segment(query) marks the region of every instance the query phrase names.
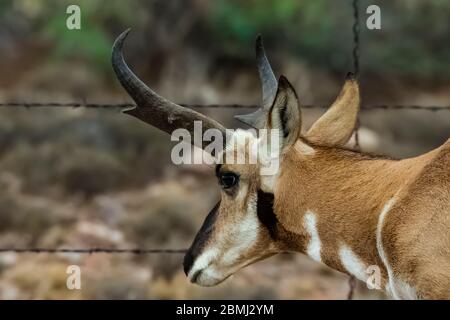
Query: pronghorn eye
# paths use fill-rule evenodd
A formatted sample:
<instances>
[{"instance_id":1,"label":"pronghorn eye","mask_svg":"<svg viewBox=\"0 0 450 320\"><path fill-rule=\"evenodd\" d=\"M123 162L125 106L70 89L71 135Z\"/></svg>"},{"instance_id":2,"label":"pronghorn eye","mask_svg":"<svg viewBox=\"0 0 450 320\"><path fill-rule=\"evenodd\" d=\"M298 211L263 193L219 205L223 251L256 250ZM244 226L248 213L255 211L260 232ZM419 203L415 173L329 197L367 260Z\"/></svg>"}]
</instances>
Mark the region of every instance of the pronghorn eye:
<instances>
[{"instance_id":1,"label":"pronghorn eye","mask_svg":"<svg viewBox=\"0 0 450 320\"><path fill-rule=\"evenodd\" d=\"M239 179L239 178L235 173L229 172L225 172L220 174L220 178L219 178L221 186L225 189L231 188L232 187L236 185Z\"/></svg>"}]
</instances>

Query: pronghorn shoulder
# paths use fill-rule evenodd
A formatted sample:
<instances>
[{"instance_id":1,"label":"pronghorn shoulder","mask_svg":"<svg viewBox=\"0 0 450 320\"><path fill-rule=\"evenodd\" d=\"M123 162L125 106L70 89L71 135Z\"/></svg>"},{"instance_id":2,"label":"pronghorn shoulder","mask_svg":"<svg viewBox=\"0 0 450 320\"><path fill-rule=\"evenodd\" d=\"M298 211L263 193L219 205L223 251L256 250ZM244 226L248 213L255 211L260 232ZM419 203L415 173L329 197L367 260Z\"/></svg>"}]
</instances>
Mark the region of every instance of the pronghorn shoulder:
<instances>
[{"instance_id":1,"label":"pronghorn shoulder","mask_svg":"<svg viewBox=\"0 0 450 320\"><path fill-rule=\"evenodd\" d=\"M436 188L440 188L449 189L450 185L450 138L441 146L427 153L417 157L403 160L398 162L396 168L404 172L407 182L404 186L402 194L408 198L407 195L411 195L415 197L419 195L424 196L423 190L430 190Z\"/></svg>"},{"instance_id":2,"label":"pronghorn shoulder","mask_svg":"<svg viewBox=\"0 0 450 320\"><path fill-rule=\"evenodd\" d=\"M417 187L424 186L433 187L450 187L450 138L441 146L425 155L424 158L425 163L416 180L417 184Z\"/></svg>"}]
</instances>

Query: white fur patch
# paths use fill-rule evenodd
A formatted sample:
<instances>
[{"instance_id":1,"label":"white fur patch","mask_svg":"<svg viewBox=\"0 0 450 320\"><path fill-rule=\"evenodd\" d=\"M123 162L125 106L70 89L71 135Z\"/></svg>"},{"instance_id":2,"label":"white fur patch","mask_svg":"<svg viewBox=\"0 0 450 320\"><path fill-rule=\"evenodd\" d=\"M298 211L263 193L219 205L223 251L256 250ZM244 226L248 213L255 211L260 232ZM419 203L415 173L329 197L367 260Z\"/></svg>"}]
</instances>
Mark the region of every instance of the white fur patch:
<instances>
[{"instance_id":1,"label":"white fur patch","mask_svg":"<svg viewBox=\"0 0 450 320\"><path fill-rule=\"evenodd\" d=\"M211 248L211 249L204 251L201 255L196 258L194 264L191 269L188 275L188 277L192 279L193 275L198 271L203 269L209 266L214 259L218 256L219 252L220 251L216 249L218 248Z\"/></svg>"},{"instance_id":2,"label":"white fur patch","mask_svg":"<svg viewBox=\"0 0 450 320\"><path fill-rule=\"evenodd\" d=\"M260 186L261 190L267 193L275 193L275 189L277 181L279 176L278 171L276 174L270 175L260 175Z\"/></svg>"},{"instance_id":3,"label":"white fur patch","mask_svg":"<svg viewBox=\"0 0 450 320\"><path fill-rule=\"evenodd\" d=\"M377 228L376 239L377 249L380 257L387 271L388 275L388 282L386 285L386 291L395 299L417 299L417 294L415 289L405 282L397 277L394 276L393 271L391 267L388 262L386 254L383 247L382 238L382 230L384 221L387 214L395 203L395 196L385 204L379 217L378 222Z\"/></svg>"},{"instance_id":4,"label":"white fur patch","mask_svg":"<svg viewBox=\"0 0 450 320\"><path fill-rule=\"evenodd\" d=\"M225 163L230 164L259 164L259 175L265 179L263 187L265 187L267 192L273 192L273 188L278 176L280 164L280 146L277 142L277 134L278 130L272 130L262 129L259 137L254 129L250 129L246 131L239 129L232 133L231 138L227 139L227 143L224 151L225 159ZM222 154L218 158L222 158Z\"/></svg>"},{"instance_id":5,"label":"white fur patch","mask_svg":"<svg viewBox=\"0 0 450 320\"><path fill-rule=\"evenodd\" d=\"M383 208L378 220L377 229L376 239L377 249L379 253L381 259L386 266L387 266L387 260L382 243L382 232L383 224L385 217L395 202L395 198L391 198L385 205Z\"/></svg>"},{"instance_id":6,"label":"white fur patch","mask_svg":"<svg viewBox=\"0 0 450 320\"><path fill-rule=\"evenodd\" d=\"M313 260L321 262L321 243L318 232L317 227L316 215L313 213L308 211L304 216L305 229L310 237L310 240L307 247L307 253Z\"/></svg>"},{"instance_id":7,"label":"white fur patch","mask_svg":"<svg viewBox=\"0 0 450 320\"><path fill-rule=\"evenodd\" d=\"M368 277L366 272L367 266L361 260L348 246L345 245L339 248L339 256L342 264L349 274L354 275L358 279L362 281L366 281Z\"/></svg>"},{"instance_id":8,"label":"white fur patch","mask_svg":"<svg viewBox=\"0 0 450 320\"><path fill-rule=\"evenodd\" d=\"M224 255L221 262L222 262L226 265L231 265L240 257L242 253L252 247L257 240L258 234L257 234L259 223L257 216L257 198L256 194L249 195L249 197L244 218L235 224L229 227L227 232L223 236L223 240L218 243L230 243L230 236L232 240L232 246L229 248L224 248L227 250Z\"/></svg>"}]
</instances>

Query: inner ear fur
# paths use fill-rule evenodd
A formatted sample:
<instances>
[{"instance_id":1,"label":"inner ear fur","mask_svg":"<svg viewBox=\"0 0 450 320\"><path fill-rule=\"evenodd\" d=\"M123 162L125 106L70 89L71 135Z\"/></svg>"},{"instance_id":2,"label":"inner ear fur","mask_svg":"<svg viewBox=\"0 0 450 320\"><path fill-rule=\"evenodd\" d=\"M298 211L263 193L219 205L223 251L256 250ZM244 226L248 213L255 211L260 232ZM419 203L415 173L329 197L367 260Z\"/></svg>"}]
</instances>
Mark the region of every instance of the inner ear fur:
<instances>
[{"instance_id":1,"label":"inner ear fur","mask_svg":"<svg viewBox=\"0 0 450 320\"><path fill-rule=\"evenodd\" d=\"M301 113L300 106L297 95L294 89L285 76L280 76L278 83L278 89L273 103L268 114L267 129L276 129L280 130L280 146L285 147L294 143L300 137L301 127Z\"/></svg>"}]
</instances>

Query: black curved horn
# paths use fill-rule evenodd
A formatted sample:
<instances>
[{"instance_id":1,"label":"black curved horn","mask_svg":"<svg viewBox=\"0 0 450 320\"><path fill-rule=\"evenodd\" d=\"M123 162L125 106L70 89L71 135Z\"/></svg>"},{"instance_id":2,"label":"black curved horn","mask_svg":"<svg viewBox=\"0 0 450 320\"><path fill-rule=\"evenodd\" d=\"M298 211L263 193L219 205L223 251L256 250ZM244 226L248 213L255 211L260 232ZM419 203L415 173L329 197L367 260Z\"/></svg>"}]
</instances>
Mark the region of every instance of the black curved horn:
<instances>
[{"instance_id":1,"label":"black curved horn","mask_svg":"<svg viewBox=\"0 0 450 320\"><path fill-rule=\"evenodd\" d=\"M112 65L116 75L121 84L131 97L136 103L137 107L123 111L125 113L131 115L170 134L177 128L182 128L186 129L190 132L192 137L194 132L194 121L202 121L202 133L208 129L215 129L220 130L225 141L226 132L225 127L216 121L202 114L191 109L186 108L172 102L160 96L146 85L130 70L125 61L122 52L122 48L125 40L130 30L130 28L117 37L112 48ZM198 147L205 148L210 142L202 141ZM194 144L195 139L191 139Z\"/></svg>"}]
</instances>

